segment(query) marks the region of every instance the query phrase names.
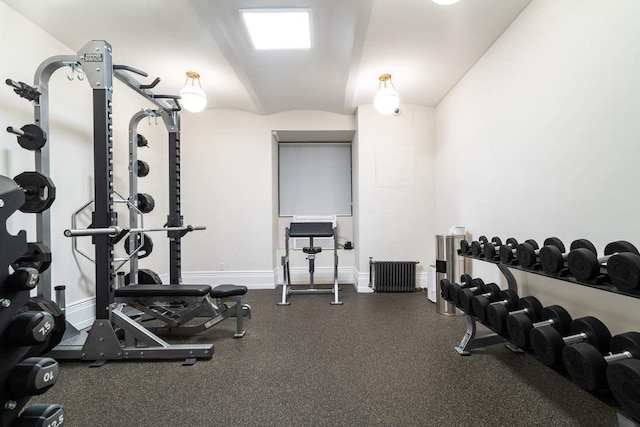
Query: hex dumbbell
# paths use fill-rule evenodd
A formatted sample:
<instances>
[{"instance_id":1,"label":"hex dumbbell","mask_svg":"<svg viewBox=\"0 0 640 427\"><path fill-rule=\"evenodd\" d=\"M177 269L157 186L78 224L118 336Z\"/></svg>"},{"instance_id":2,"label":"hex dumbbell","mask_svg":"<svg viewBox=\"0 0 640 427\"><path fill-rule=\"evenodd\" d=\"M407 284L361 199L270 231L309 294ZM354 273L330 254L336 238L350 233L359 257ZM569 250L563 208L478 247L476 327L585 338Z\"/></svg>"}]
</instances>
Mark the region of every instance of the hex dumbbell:
<instances>
[{"instance_id":1,"label":"hex dumbbell","mask_svg":"<svg viewBox=\"0 0 640 427\"><path fill-rule=\"evenodd\" d=\"M500 238L496 236L491 239L491 241L486 240L486 237L482 236L481 235L481 239L484 237L483 241L473 241L471 244L471 252L472 256L477 257L484 255L484 249L486 245L491 244L495 246L501 246L502 242Z\"/></svg>"},{"instance_id":2,"label":"hex dumbbell","mask_svg":"<svg viewBox=\"0 0 640 427\"><path fill-rule=\"evenodd\" d=\"M568 372L574 382L582 388L589 391L594 391L606 388L607 384L607 378L606 371L608 365L617 361L629 359L636 359L640 358L640 332L627 332L615 336L611 339L609 348L611 353L607 355L603 355L598 349L589 343L580 343L565 347L562 353L563 361Z\"/></svg>"},{"instance_id":3,"label":"hex dumbbell","mask_svg":"<svg viewBox=\"0 0 640 427\"><path fill-rule=\"evenodd\" d=\"M553 327L549 326L544 326L530 330L529 340L533 350L536 355L541 362L548 366L557 366L562 360L562 351L565 346L582 342L589 342L604 353L608 348L611 335L607 327L599 319L589 316L576 319L571 323L570 330L571 335L564 336Z\"/></svg>"},{"instance_id":4,"label":"hex dumbbell","mask_svg":"<svg viewBox=\"0 0 640 427\"><path fill-rule=\"evenodd\" d=\"M500 253L499 251L503 250L502 248L505 247L504 251L510 249L514 249L518 246L518 241L514 238L508 238L505 243L496 247L492 242L488 242L484 244L483 252L485 259L490 260L494 260Z\"/></svg>"},{"instance_id":5,"label":"hex dumbbell","mask_svg":"<svg viewBox=\"0 0 640 427\"><path fill-rule=\"evenodd\" d=\"M558 273L567 267L566 261L569 254L561 250L556 245L546 245L541 248L539 254L539 260L544 271L548 273ZM580 248L587 249L595 254L598 252L595 247L588 239L577 239L570 244L570 251Z\"/></svg>"},{"instance_id":6,"label":"hex dumbbell","mask_svg":"<svg viewBox=\"0 0 640 427\"><path fill-rule=\"evenodd\" d=\"M613 254L607 263L607 272L612 282L619 290L630 291L636 291L640 289L640 256L632 252Z\"/></svg>"},{"instance_id":7,"label":"hex dumbbell","mask_svg":"<svg viewBox=\"0 0 640 427\"><path fill-rule=\"evenodd\" d=\"M614 255L628 252L640 255L636 247L632 244L626 241L616 241L608 244L605 248L604 252L605 256L601 257L586 249L580 248L573 250L567 255L567 263L572 275L579 280L590 280L596 278L601 272L601 267L606 266L609 259Z\"/></svg>"},{"instance_id":8,"label":"hex dumbbell","mask_svg":"<svg viewBox=\"0 0 640 427\"><path fill-rule=\"evenodd\" d=\"M512 301L499 301L491 304L487 307L486 314L490 327L499 334L504 334L507 330L506 320L510 313L520 313L528 316L535 321L539 320L540 314L543 308L543 307L538 298L531 296L521 298L517 301L517 305L512 305Z\"/></svg>"},{"instance_id":9,"label":"hex dumbbell","mask_svg":"<svg viewBox=\"0 0 640 427\"><path fill-rule=\"evenodd\" d=\"M522 244L518 245L516 255L519 265L525 268L532 269L538 262L538 256L540 252L537 242L534 246L535 241L531 240L527 240ZM561 240L555 237L551 237L544 240L543 246L556 246L563 254L565 251L565 247Z\"/></svg>"},{"instance_id":10,"label":"hex dumbbell","mask_svg":"<svg viewBox=\"0 0 640 427\"><path fill-rule=\"evenodd\" d=\"M480 290L475 290L473 291L468 288L461 290L458 295L459 305L464 312L469 315L474 315L472 302L475 296L482 296L490 298L492 300L496 300L499 296L501 290L497 284L493 283L483 285L485 286Z\"/></svg>"},{"instance_id":11,"label":"hex dumbbell","mask_svg":"<svg viewBox=\"0 0 640 427\"><path fill-rule=\"evenodd\" d=\"M451 301L454 305L459 306L460 304L460 295L463 290L467 290L478 291L483 289L485 284L481 278L475 278L470 281L465 283L464 285L460 285L456 283L451 284L449 290L449 294Z\"/></svg>"},{"instance_id":12,"label":"hex dumbbell","mask_svg":"<svg viewBox=\"0 0 640 427\"><path fill-rule=\"evenodd\" d=\"M636 420L640 420L640 359L629 359L616 362L608 366L607 371L607 381L610 389L614 396L621 406L623 410Z\"/></svg>"},{"instance_id":13,"label":"hex dumbbell","mask_svg":"<svg viewBox=\"0 0 640 427\"><path fill-rule=\"evenodd\" d=\"M568 334L572 320L571 315L562 307L558 305L551 305L543 308L540 313L540 317L538 322L534 322L526 313L514 313L509 315L506 322L510 340L519 347L526 347L529 343L529 336L531 329L538 328L545 326L550 326L556 329L562 335Z\"/></svg>"},{"instance_id":14,"label":"hex dumbbell","mask_svg":"<svg viewBox=\"0 0 640 427\"><path fill-rule=\"evenodd\" d=\"M497 299L494 299L490 296L477 296L473 298L472 307L474 314L483 324L488 320L487 315L487 309L492 304L505 304L513 307L517 306L519 298L517 294L512 290L508 289L500 292Z\"/></svg>"}]
</instances>

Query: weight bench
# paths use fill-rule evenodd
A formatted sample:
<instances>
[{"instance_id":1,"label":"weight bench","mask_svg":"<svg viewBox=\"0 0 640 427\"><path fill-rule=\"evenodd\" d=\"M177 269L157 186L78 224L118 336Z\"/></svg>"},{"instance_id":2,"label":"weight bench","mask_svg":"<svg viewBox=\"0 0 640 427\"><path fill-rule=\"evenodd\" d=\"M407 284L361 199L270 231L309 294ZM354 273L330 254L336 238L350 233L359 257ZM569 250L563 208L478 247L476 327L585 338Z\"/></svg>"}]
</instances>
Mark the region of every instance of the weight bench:
<instances>
[{"instance_id":1,"label":"weight bench","mask_svg":"<svg viewBox=\"0 0 640 427\"><path fill-rule=\"evenodd\" d=\"M155 285L141 284L139 285L128 285L115 290L114 296L117 303L123 303L147 315L141 316L139 320L146 328L155 333L183 336L189 336L201 333L229 317L236 317L236 332L233 338L241 338L245 333L243 326L243 317L251 317L251 309L249 305L243 303L243 297L247 291L247 287L227 284L217 286L213 288L209 285ZM147 323L152 320L163 322L162 326L154 326ZM215 299L215 303L210 299Z\"/></svg>"}]
</instances>

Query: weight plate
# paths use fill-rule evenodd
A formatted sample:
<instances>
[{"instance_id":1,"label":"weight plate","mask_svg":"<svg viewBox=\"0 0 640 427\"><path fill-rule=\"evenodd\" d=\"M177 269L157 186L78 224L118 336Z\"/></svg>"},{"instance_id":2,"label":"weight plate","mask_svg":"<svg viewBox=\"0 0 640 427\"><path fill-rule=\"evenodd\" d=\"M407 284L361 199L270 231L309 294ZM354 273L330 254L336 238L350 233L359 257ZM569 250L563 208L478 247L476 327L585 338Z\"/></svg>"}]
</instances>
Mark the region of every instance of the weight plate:
<instances>
[{"instance_id":1,"label":"weight plate","mask_svg":"<svg viewBox=\"0 0 640 427\"><path fill-rule=\"evenodd\" d=\"M587 249L581 248L570 251L567 257L567 264L572 275L579 280L589 280L595 278L600 272L601 265L598 259L594 253Z\"/></svg>"},{"instance_id":2,"label":"weight plate","mask_svg":"<svg viewBox=\"0 0 640 427\"><path fill-rule=\"evenodd\" d=\"M619 290L632 291L640 289L640 256L629 252L612 255L607 262L607 271L612 282Z\"/></svg>"},{"instance_id":3,"label":"weight plate","mask_svg":"<svg viewBox=\"0 0 640 427\"><path fill-rule=\"evenodd\" d=\"M491 243L496 246L501 246L502 244L502 242L500 238L496 236L495 236L490 240L492 241L487 243Z\"/></svg>"},{"instance_id":4,"label":"weight plate","mask_svg":"<svg viewBox=\"0 0 640 427\"><path fill-rule=\"evenodd\" d=\"M537 261L537 256L535 252L535 248L531 245L526 242L517 246L516 253L516 257L520 265L524 268L532 268Z\"/></svg>"},{"instance_id":5,"label":"weight plate","mask_svg":"<svg viewBox=\"0 0 640 427\"><path fill-rule=\"evenodd\" d=\"M587 335L587 341L603 353L608 352L611 339L611 334L606 325L596 318L591 316L586 316L574 320L571 324L570 329L571 335L583 333Z\"/></svg>"},{"instance_id":6,"label":"weight plate","mask_svg":"<svg viewBox=\"0 0 640 427\"><path fill-rule=\"evenodd\" d=\"M534 250L538 250L539 248L539 247L536 241L532 239L528 239L523 243L526 243L532 246Z\"/></svg>"},{"instance_id":7,"label":"weight plate","mask_svg":"<svg viewBox=\"0 0 640 427\"><path fill-rule=\"evenodd\" d=\"M46 245L40 242L29 242L27 245L27 252L11 264L14 270L24 267L29 268L34 268L41 273L45 271L50 267L52 259L51 251L49 249Z\"/></svg>"},{"instance_id":8,"label":"weight plate","mask_svg":"<svg viewBox=\"0 0 640 427\"><path fill-rule=\"evenodd\" d=\"M611 339L610 344L610 352L614 354L626 352L630 352L632 354L632 358L640 358L640 332L627 332L615 336Z\"/></svg>"},{"instance_id":9,"label":"weight plate","mask_svg":"<svg viewBox=\"0 0 640 427\"><path fill-rule=\"evenodd\" d=\"M592 252L597 255L597 250L596 248L589 240L585 239L577 239L571 243L570 247L570 251L575 250L573 249L584 248L589 250Z\"/></svg>"},{"instance_id":10,"label":"weight plate","mask_svg":"<svg viewBox=\"0 0 640 427\"><path fill-rule=\"evenodd\" d=\"M138 177L145 177L149 174L150 170L148 163L145 162L141 160L138 160L137 163L137 172L136 172Z\"/></svg>"},{"instance_id":11,"label":"weight plate","mask_svg":"<svg viewBox=\"0 0 640 427\"><path fill-rule=\"evenodd\" d=\"M553 367L557 365L562 361L561 354L565 344L564 343L562 336L557 330L550 326L545 326L531 329L529 336L529 342L535 354L540 361L547 366Z\"/></svg>"},{"instance_id":12,"label":"weight plate","mask_svg":"<svg viewBox=\"0 0 640 427\"><path fill-rule=\"evenodd\" d=\"M23 148L32 151L38 150L42 148L46 143L47 139L46 134L38 125L32 124L26 124L21 129L25 134L25 136L18 136L17 139L19 145Z\"/></svg>"},{"instance_id":13,"label":"weight plate","mask_svg":"<svg viewBox=\"0 0 640 427\"><path fill-rule=\"evenodd\" d=\"M25 203L20 207L20 211L26 213L40 213L50 208L55 200L56 194L56 188L50 177L44 175L38 172L23 172L12 179L25 191Z\"/></svg>"},{"instance_id":14,"label":"weight plate","mask_svg":"<svg viewBox=\"0 0 640 427\"><path fill-rule=\"evenodd\" d=\"M539 259L541 264L544 271L548 273L557 273L561 271L565 266L564 258L562 252L555 246L549 245L541 248L539 252Z\"/></svg>"},{"instance_id":15,"label":"weight plate","mask_svg":"<svg viewBox=\"0 0 640 427\"><path fill-rule=\"evenodd\" d=\"M150 236L146 233L136 233L136 243L133 249L130 246L130 240L128 237L124 239L124 244L125 252L129 255L131 255L131 252L137 248L139 248L137 255L139 259L143 259L150 255L153 249L153 242Z\"/></svg>"},{"instance_id":16,"label":"weight plate","mask_svg":"<svg viewBox=\"0 0 640 427\"><path fill-rule=\"evenodd\" d=\"M637 249L634 245L627 241L617 241L609 243L604 250L604 255L611 255L615 253L620 253L629 252L640 255Z\"/></svg>"},{"instance_id":17,"label":"weight plate","mask_svg":"<svg viewBox=\"0 0 640 427\"><path fill-rule=\"evenodd\" d=\"M607 369L607 382L613 394L627 415L636 420L640 420L640 360L633 359L615 362L610 364Z\"/></svg>"},{"instance_id":18,"label":"weight plate","mask_svg":"<svg viewBox=\"0 0 640 427\"><path fill-rule=\"evenodd\" d=\"M528 339L530 330L533 328L533 323L529 317L524 313L514 313L516 314L511 314L507 317L506 322L507 330L511 341L519 347L523 348L528 345Z\"/></svg>"},{"instance_id":19,"label":"weight plate","mask_svg":"<svg viewBox=\"0 0 640 427\"><path fill-rule=\"evenodd\" d=\"M159 275L152 270L148 269L138 269L138 284L162 284L162 280L160 279ZM130 284L130 273L125 274L125 283L126 285Z\"/></svg>"},{"instance_id":20,"label":"weight plate","mask_svg":"<svg viewBox=\"0 0 640 427\"><path fill-rule=\"evenodd\" d=\"M139 134L137 136L137 146L140 147L148 147L148 142L146 138L143 135Z\"/></svg>"},{"instance_id":21,"label":"weight plate","mask_svg":"<svg viewBox=\"0 0 640 427\"><path fill-rule=\"evenodd\" d=\"M579 387L589 391L594 391L602 389L606 387L606 375L607 363L602 354L593 345L583 342L566 346L562 352L562 357L564 365L572 379Z\"/></svg>"},{"instance_id":22,"label":"weight plate","mask_svg":"<svg viewBox=\"0 0 640 427\"><path fill-rule=\"evenodd\" d=\"M562 253L567 252L563 243L559 238L555 237L550 237L544 240L543 246L554 246L558 248Z\"/></svg>"},{"instance_id":23,"label":"weight plate","mask_svg":"<svg viewBox=\"0 0 640 427\"><path fill-rule=\"evenodd\" d=\"M562 307L558 305L551 305L543 308L540 314L540 318L543 320L552 320L554 325L550 325L553 327L563 335L568 334L569 332L572 321L571 315Z\"/></svg>"}]
</instances>

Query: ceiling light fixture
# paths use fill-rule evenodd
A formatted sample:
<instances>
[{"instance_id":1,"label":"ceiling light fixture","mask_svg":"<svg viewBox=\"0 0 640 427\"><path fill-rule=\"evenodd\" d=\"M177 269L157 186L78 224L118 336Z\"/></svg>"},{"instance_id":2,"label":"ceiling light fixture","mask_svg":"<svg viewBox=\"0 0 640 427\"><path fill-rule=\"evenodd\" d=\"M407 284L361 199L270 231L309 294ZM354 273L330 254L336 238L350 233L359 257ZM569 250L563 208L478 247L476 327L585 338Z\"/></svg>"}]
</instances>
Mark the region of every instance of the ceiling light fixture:
<instances>
[{"instance_id":1,"label":"ceiling light fixture","mask_svg":"<svg viewBox=\"0 0 640 427\"><path fill-rule=\"evenodd\" d=\"M391 74L382 74L379 78L379 85L378 90L374 98L374 107L381 115L390 115L399 113L399 106L400 100L398 92L395 89L391 80Z\"/></svg>"},{"instance_id":2,"label":"ceiling light fixture","mask_svg":"<svg viewBox=\"0 0 640 427\"><path fill-rule=\"evenodd\" d=\"M435 3L441 5L451 5L456 3L460 0L431 0Z\"/></svg>"},{"instance_id":3,"label":"ceiling light fixture","mask_svg":"<svg viewBox=\"0 0 640 427\"><path fill-rule=\"evenodd\" d=\"M257 50L270 49L307 49L311 47L310 24L310 13L309 9L301 8L274 8L272 9L241 9L240 11L246 26L253 45Z\"/></svg>"},{"instance_id":4,"label":"ceiling light fixture","mask_svg":"<svg viewBox=\"0 0 640 427\"><path fill-rule=\"evenodd\" d=\"M200 81L200 75L194 71L186 71L187 78L186 83L183 89L180 90L181 102L182 107L187 111L195 113L203 111L207 105L207 98L206 94L202 88Z\"/></svg>"}]
</instances>

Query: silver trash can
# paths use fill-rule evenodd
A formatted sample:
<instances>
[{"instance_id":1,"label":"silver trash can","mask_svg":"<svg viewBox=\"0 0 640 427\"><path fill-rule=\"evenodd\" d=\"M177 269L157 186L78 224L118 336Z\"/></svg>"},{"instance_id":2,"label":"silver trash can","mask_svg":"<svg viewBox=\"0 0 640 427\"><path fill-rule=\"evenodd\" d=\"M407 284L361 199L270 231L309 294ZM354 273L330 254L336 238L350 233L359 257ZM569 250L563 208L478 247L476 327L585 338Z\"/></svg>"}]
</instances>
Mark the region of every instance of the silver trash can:
<instances>
[{"instance_id":1,"label":"silver trash can","mask_svg":"<svg viewBox=\"0 0 640 427\"><path fill-rule=\"evenodd\" d=\"M436 310L438 314L449 315L464 315L464 312L458 309L452 304L441 297L440 286L440 280L446 278L453 282L458 282L461 275L467 272L467 263L465 258L458 256L457 251L461 240L465 239L464 235L436 235Z\"/></svg>"}]
</instances>

